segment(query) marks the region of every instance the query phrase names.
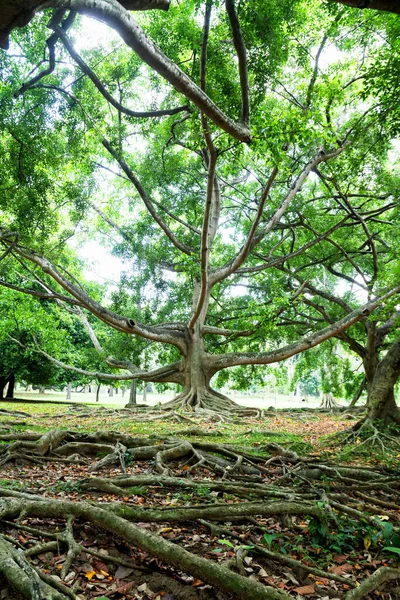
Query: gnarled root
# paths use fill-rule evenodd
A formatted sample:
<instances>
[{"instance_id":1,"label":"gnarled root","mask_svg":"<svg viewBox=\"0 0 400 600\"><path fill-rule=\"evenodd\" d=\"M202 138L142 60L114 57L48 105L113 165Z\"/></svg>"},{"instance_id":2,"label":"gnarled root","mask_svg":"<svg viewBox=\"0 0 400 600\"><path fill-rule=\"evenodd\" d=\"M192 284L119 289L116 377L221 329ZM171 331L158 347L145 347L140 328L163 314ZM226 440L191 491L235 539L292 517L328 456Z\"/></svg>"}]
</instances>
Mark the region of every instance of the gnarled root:
<instances>
[{"instance_id":1,"label":"gnarled root","mask_svg":"<svg viewBox=\"0 0 400 600\"><path fill-rule=\"evenodd\" d=\"M0 537L0 573L4 576L11 586L25 597L32 600L66 600L67 596L61 593L43 581L21 552L16 551L9 542Z\"/></svg>"},{"instance_id":2,"label":"gnarled root","mask_svg":"<svg viewBox=\"0 0 400 600\"><path fill-rule=\"evenodd\" d=\"M8 492L14 498L9 498L1 504L0 513L0 518L12 518L19 515L23 511L24 515L55 518L65 518L65 516L78 517L91 523L121 538L127 542L155 556L166 563L213 585L222 591L244 600L251 598L255 600L290 600L290 595L233 572L221 565L196 555L165 539L158 535L146 530L107 510L81 502L57 501L32 496L30 500L26 500L27 495L14 492ZM56 600L66 600L59 595L48 598Z\"/></svg>"},{"instance_id":3,"label":"gnarled root","mask_svg":"<svg viewBox=\"0 0 400 600\"><path fill-rule=\"evenodd\" d=\"M356 450L358 451L362 448L368 447L372 449L376 447L382 452L386 453L390 452L390 446L397 446L400 444L400 440L398 436L391 435L388 428L382 429L378 428L378 424L367 418L366 418L361 421L357 422L350 430L339 433L337 437L347 444L357 444Z\"/></svg>"},{"instance_id":4,"label":"gnarled root","mask_svg":"<svg viewBox=\"0 0 400 600\"><path fill-rule=\"evenodd\" d=\"M192 388L188 391L183 392L162 406L162 410L174 410L191 411L212 418L218 418L222 423L235 415L259 417L263 414L259 409L242 407L229 398L210 388Z\"/></svg>"},{"instance_id":5,"label":"gnarled root","mask_svg":"<svg viewBox=\"0 0 400 600\"><path fill-rule=\"evenodd\" d=\"M376 590L386 582L398 579L400 580L400 569L398 569L387 567L381 567L374 573L360 584L360 586L348 592L345 597L345 600L359 600Z\"/></svg>"}]
</instances>

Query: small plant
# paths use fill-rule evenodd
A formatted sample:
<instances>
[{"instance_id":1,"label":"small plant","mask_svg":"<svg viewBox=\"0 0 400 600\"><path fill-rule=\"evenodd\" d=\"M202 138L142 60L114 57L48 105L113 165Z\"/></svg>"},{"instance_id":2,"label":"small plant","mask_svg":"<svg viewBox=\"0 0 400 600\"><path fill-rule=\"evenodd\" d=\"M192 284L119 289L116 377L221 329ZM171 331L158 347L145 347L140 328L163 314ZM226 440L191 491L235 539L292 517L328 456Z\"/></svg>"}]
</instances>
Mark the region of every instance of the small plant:
<instances>
[{"instance_id":1,"label":"small plant","mask_svg":"<svg viewBox=\"0 0 400 600\"><path fill-rule=\"evenodd\" d=\"M254 549L254 545L245 545L241 544L236 546L231 542L229 540L223 539L219 539L218 542L227 546L228 546L236 553L240 550L250 550ZM222 551L222 549L221 548L217 548L213 550L213 552L218 553Z\"/></svg>"},{"instance_id":2,"label":"small plant","mask_svg":"<svg viewBox=\"0 0 400 600\"><path fill-rule=\"evenodd\" d=\"M393 547L388 546L390 547L384 547L383 550L398 554L400 557L400 548L392 546Z\"/></svg>"},{"instance_id":3,"label":"small plant","mask_svg":"<svg viewBox=\"0 0 400 600\"><path fill-rule=\"evenodd\" d=\"M1 487L5 487L11 489L15 489L17 490L21 488L22 486L20 482L13 480L4 479L0 479L0 485Z\"/></svg>"},{"instance_id":4,"label":"small plant","mask_svg":"<svg viewBox=\"0 0 400 600\"><path fill-rule=\"evenodd\" d=\"M268 545L268 549L271 550L271 546L274 539L278 538L279 536L275 534L272 534L264 533L262 543L264 543L264 542Z\"/></svg>"},{"instance_id":5,"label":"small plant","mask_svg":"<svg viewBox=\"0 0 400 600\"><path fill-rule=\"evenodd\" d=\"M202 498L207 498L210 496L211 492L211 490L205 485L201 485L196 489L195 493L197 497Z\"/></svg>"},{"instance_id":6,"label":"small plant","mask_svg":"<svg viewBox=\"0 0 400 600\"><path fill-rule=\"evenodd\" d=\"M145 496L148 494L148 490L145 487L141 486L133 486L129 488L129 490L130 494L140 496Z\"/></svg>"}]
</instances>

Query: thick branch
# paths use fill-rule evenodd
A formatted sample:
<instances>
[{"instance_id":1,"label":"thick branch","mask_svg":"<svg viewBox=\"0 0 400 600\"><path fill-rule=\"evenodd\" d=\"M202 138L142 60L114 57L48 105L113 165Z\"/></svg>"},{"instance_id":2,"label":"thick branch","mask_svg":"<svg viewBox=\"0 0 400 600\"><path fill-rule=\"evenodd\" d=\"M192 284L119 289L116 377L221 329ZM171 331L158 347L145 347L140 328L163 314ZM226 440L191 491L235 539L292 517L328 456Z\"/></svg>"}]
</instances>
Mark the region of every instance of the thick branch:
<instances>
[{"instance_id":1,"label":"thick branch","mask_svg":"<svg viewBox=\"0 0 400 600\"><path fill-rule=\"evenodd\" d=\"M17 27L23 27L28 24L34 16L35 12L41 8L45 3L40 0L16 0L9 2L1 0L0 3L0 48L8 49L9 40L8 39L10 32ZM120 0L120 4L127 10L150 10L154 9L169 10L170 0ZM57 8L56 1L51 5Z\"/></svg>"},{"instance_id":2,"label":"thick branch","mask_svg":"<svg viewBox=\"0 0 400 600\"><path fill-rule=\"evenodd\" d=\"M208 355L207 359L210 372L215 373L220 370L225 368L243 364L269 364L281 361L318 345L324 341L332 337L337 336L359 320L369 315L380 304L400 291L400 285L385 294L370 302L360 308L353 311L335 323L323 329L305 337L296 342L275 350L263 353L247 352L241 353L223 354L215 356Z\"/></svg>"},{"instance_id":3,"label":"thick branch","mask_svg":"<svg viewBox=\"0 0 400 600\"><path fill-rule=\"evenodd\" d=\"M172 344L185 353L186 348L184 335L176 331L167 330L139 323L130 318L127 318L105 308L100 304L88 296L82 287L77 286L63 276L50 261L33 252L17 247L15 250L20 256L36 264L66 291L77 300L81 306L115 329L126 333L135 334L145 338L158 342Z\"/></svg>"},{"instance_id":4,"label":"thick branch","mask_svg":"<svg viewBox=\"0 0 400 600\"><path fill-rule=\"evenodd\" d=\"M238 59L242 106L241 111L241 120L245 125L249 125L250 119L250 96L247 67L247 56L246 49L240 25L235 6L234 0L225 0L225 4L232 32L233 40Z\"/></svg>"},{"instance_id":5,"label":"thick branch","mask_svg":"<svg viewBox=\"0 0 400 600\"><path fill-rule=\"evenodd\" d=\"M43 356L61 368L70 371L72 371L91 378L109 381L129 381L135 379L151 382L160 383L182 383L183 379L180 373L180 369L181 363L178 361L148 372L139 370L136 366L135 371L128 374L116 374L91 371L70 365L59 360L49 354L40 348L35 340L36 344L36 348L31 348L32 351ZM9 339L23 348L27 348L20 341L8 334ZM121 368L116 365L115 368Z\"/></svg>"},{"instance_id":6,"label":"thick branch","mask_svg":"<svg viewBox=\"0 0 400 600\"><path fill-rule=\"evenodd\" d=\"M140 182L126 163L118 153L111 145L108 140L104 138L102 142L104 146L113 157L117 161L121 168L133 184L150 214L167 236L176 248L188 255L192 254L193 250L185 244L181 243L163 220L158 214L154 207L154 205L146 193Z\"/></svg>"},{"instance_id":7,"label":"thick branch","mask_svg":"<svg viewBox=\"0 0 400 600\"><path fill-rule=\"evenodd\" d=\"M364 9L371 9L380 11L391 12L396 14L400 14L400 5L398 0L329 0L327 1L339 3L353 8Z\"/></svg>"},{"instance_id":8,"label":"thick branch","mask_svg":"<svg viewBox=\"0 0 400 600\"><path fill-rule=\"evenodd\" d=\"M97 76L83 60L74 48L70 40L64 31L58 27L55 30L55 34L62 39L64 45L70 55L77 64L83 73L88 76L98 90L109 103L120 112L130 117L145 118L159 117L173 115L185 111L189 111L190 107L186 105L171 109L147 111L134 111L120 104L108 91Z\"/></svg>"}]
</instances>

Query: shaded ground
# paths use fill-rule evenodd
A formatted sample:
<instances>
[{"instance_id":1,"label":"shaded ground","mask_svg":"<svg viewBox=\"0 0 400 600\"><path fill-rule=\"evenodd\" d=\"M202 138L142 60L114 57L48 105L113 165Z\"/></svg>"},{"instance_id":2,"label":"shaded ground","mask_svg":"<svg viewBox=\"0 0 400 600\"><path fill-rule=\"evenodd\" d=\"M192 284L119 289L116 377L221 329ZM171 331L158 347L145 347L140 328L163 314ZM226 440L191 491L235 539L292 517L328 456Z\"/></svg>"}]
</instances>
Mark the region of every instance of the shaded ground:
<instances>
[{"instance_id":1,"label":"shaded ground","mask_svg":"<svg viewBox=\"0 0 400 600\"><path fill-rule=\"evenodd\" d=\"M272 407L276 409L285 408L318 408L321 402L321 398L310 397L306 399L292 394L280 394L272 392L266 392L254 394L231 391L226 394L242 406L267 409L268 407ZM18 389L15 395L19 398L29 401L66 402L66 392L61 392L50 390L46 391L44 394L37 391L28 392ZM111 397L107 391L107 387L102 387L99 396L99 403L104 404L122 407L128 402L129 394L127 391L123 396L121 389ZM145 403L150 406L154 406L159 403L165 403L173 399L175 393L172 391L168 391L161 394L150 392L147 393ZM96 392L94 386L91 392L72 392L71 399L72 403L96 403ZM137 393L137 399L138 403L144 402L142 393Z\"/></svg>"},{"instance_id":2,"label":"shaded ground","mask_svg":"<svg viewBox=\"0 0 400 600\"><path fill-rule=\"evenodd\" d=\"M21 598L12 586L2 558L2 550L20 562L21 573L44 577L60 598L195 599L261 598L268 599L335 598L350 600L365 597L386 600L399 599L400 571L397 567L399 555L392 549L400 546L400 475L396 455L364 455L362 439L353 449L353 453L338 457L337 442L328 444L324 436L349 428L348 418L303 412L270 414L265 419L234 423L188 422L185 415L173 415L168 421L156 414L149 416L98 408L43 405L0 404L0 411L35 412L35 416L0 413L0 573L0 598Z\"/></svg>"}]
</instances>

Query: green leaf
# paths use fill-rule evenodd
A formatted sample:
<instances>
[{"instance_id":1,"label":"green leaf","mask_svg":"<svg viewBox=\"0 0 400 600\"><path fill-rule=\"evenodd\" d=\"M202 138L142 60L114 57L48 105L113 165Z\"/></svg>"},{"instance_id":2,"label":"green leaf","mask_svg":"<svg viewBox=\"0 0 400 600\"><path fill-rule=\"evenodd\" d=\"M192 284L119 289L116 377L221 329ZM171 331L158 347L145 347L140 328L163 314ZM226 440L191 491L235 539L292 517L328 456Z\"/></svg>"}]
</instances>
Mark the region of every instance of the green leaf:
<instances>
[{"instance_id":1,"label":"green leaf","mask_svg":"<svg viewBox=\"0 0 400 600\"><path fill-rule=\"evenodd\" d=\"M235 547L235 545L228 540L223 539L219 539L218 542L226 545L234 549Z\"/></svg>"},{"instance_id":2,"label":"green leaf","mask_svg":"<svg viewBox=\"0 0 400 600\"><path fill-rule=\"evenodd\" d=\"M400 555L400 548L396 547L385 547L382 549L393 553L398 554Z\"/></svg>"}]
</instances>

